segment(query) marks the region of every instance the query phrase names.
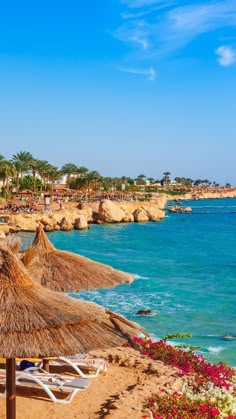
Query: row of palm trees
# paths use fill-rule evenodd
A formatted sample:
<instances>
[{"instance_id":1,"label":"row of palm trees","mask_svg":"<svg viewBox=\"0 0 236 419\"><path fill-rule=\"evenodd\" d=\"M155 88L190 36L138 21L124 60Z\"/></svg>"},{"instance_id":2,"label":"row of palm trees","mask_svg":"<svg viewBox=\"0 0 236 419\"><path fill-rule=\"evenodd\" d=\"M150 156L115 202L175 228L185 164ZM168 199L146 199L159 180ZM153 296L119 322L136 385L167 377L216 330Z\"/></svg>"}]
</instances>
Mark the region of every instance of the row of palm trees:
<instances>
[{"instance_id":1,"label":"row of palm trees","mask_svg":"<svg viewBox=\"0 0 236 419\"><path fill-rule=\"evenodd\" d=\"M52 189L53 185L65 174L67 186L72 189L93 190L131 190L136 188L136 186L144 186L148 183L151 186L158 183L167 188L172 184L170 177L171 172L164 172L163 176L159 181L151 177L147 178L144 174L141 174L134 179L126 176L118 177L102 177L98 171L91 171L83 166L79 167L73 163L66 163L60 169L50 164L48 161L35 158L29 151L20 151L13 155L12 159L8 160L0 154L0 179L3 183L3 191L6 196L13 190L17 192L26 187L34 192ZM206 179L202 180L198 179L194 181L190 178L176 177L175 180L178 185L183 188L197 186L220 186L215 182L211 182ZM230 184L225 185L230 187Z\"/></svg>"},{"instance_id":2,"label":"row of palm trees","mask_svg":"<svg viewBox=\"0 0 236 419\"><path fill-rule=\"evenodd\" d=\"M8 160L0 154L0 179L3 183L4 194L8 196L9 192L13 190L17 192L26 185L35 192L51 189L57 180L61 179L63 175L66 175L66 182L69 187L73 189L79 189L85 187L97 190L98 186L108 188L118 179L102 177L97 171L91 171L85 167L79 167L72 163L68 163L64 165L60 169L50 164L48 161L35 158L29 151L20 151L13 155L12 159Z\"/></svg>"},{"instance_id":3,"label":"row of palm trees","mask_svg":"<svg viewBox=\"0 0 236 419\"><path fill-rule=\"evenodd\" d=\"M123 176L120 178L104 177L97 171L91 171L83 166L80 167L72 163L65 163L60 169L50 164L48 161L35 158L29 151L19 151L18 153L14 154L10 160L7 160L4 156L0 155L0 178L3 182L4 195L8 196L9 192L13 190L17 192L21 189L27 187L35 192L51 189L57 180L61 179L62 175L66 175L66 184L72 189L91 189L96 190L100 189L109 190L121 190L123 184L126 187L131 186L135 184L135 180L129 177ZM144 175L139 175L136 180L141 184L145 177Z\"/></svg>"},{"instance_id":4,"label":"row of palm trees","mask_svg":"<svg viewBox=\"0 0 236 419\"><path fill-rule=\"evenodd\" d=\"M8 195L10 189L15 188L18 193L20 188L20 184L24 178L24 176L30 172L33 180L33 191L36 192L37 179L37 175L40 176L40 188L43 189L46 185L51 184L61 177L61 173L58 168L52 165L46 160L41 160L34 158L30 152L25 151L21 151L12 156L12 160L7 160L4 156L0 155L0 178L3 182L3 187L7 195Z\"/></svg>"}]
</instances>

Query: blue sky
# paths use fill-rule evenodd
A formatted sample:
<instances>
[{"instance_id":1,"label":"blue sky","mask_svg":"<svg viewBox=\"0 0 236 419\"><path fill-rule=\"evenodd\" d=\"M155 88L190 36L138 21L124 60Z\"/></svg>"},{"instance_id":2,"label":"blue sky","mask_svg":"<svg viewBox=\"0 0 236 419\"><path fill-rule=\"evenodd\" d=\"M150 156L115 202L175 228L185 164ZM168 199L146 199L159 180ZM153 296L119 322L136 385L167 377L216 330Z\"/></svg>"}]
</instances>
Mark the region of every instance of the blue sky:
<instances>
[{"instance_id":1,"label":"blue sky","mask_svg":"<svg viewBox=\"0 0 236 419\"><path fill-rule=\"evenodd\" d=\"M143 172L147 177L161 178L163 171L171 171L172 177L179 176L208 179L222 183L229 182L236 186L235 158L236 150L235 106L236 90L236 0L214 0L210 1L190 0L43 0L39 2L10 0L0 3L0 152L8 159L19 150L30 151L35 157L47 160L59 167L65 163L70 162L96 170L105 176L136 176Z\"/></svg>"}]
</instances>

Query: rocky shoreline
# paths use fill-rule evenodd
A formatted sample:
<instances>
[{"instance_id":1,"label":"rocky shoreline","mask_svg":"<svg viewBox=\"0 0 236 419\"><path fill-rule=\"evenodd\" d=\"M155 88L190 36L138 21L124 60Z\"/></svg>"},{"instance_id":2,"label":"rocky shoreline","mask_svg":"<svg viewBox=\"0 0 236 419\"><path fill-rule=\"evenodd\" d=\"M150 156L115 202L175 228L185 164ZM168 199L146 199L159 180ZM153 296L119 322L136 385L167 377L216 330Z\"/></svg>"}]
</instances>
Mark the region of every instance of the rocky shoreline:
<instances>
[{"instance_id":1,"label":"rocky shoreline","mask_svg":"<svg viewBox=\"0 0 236 419\"><path fill-rule=\"evenodd\" d=\"M45 231L52 231L56 230L69 231L73 229L84 230L89 228L89 224L117 223L122 222L136 222L159 221L165 216L165 205L168 199L164 196L148 202L117 202L106 200L99 202L87 203L77 204L79 203L70 204L67 208L38 213L28 213L10 214L8 222L0 224L0 231L5 234L21 231L35 232L39 222L43 223Z\"/></svg>"},{"instance_id":2,"label":"rocky shoreline","mask_svg":"<svg viewBox=\"0 0 236 419\"><path fill-rule=\"evenodd\" d=\"M150 221L157 222L165 217L165 206L168 201L179 200L213 199L232 198L236 198L236 190L221 192L189 193L182 195L159 195L148 201L144 201L122 202L106 200L100 202L82 203L70 202L66 208L62 209L53 209L47 212L27 213L17 213L7 214L9 220L5 223L0 223L0 238L5 236L10 233L21 231L35 232L39 222L43 223L45 231L69 231L74 229L85 230L89 228L89 224L117 223L122 222L146 222ZM6 214L0 214L3 218Z\"/></svg>"}]
</instances>

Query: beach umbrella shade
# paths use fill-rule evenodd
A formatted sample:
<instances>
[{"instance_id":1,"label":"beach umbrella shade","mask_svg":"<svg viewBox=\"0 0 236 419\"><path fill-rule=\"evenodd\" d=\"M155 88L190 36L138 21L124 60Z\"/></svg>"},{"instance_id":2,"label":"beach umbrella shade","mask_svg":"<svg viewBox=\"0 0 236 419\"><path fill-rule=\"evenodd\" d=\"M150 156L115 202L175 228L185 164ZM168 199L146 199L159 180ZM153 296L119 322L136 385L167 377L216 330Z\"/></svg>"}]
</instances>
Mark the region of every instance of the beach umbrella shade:
<instances>
[{"instance_id":1,"label":"beach umbrella shade","mask_svg":"<svg viewBox=\"0 0 236 419\"><path fill-rule=\"evenodd\" d=\"M23 254L22 261L29 271L42 285L55 291L68 292L79 292L83 290L90 290L102 288L110 288L118 285L122 283L129 283L134 279L133 275L114 269L109 266L92 260L77 254L70 252L56 249L47 237L41 223L36 231L36 235L34 240L30 247Z\"/></svg>"},{"instance_id":2,"label":"beach umbrella shade","mask_svg":"<svg viewBox=\"0 0 236 419\"><path fill-rule=\"evenodd\" d=\"M42 286L32 279L27 270L19 260L4 243L0 241L0 356L7 358L6 367L7 419L15 418L15 357L46 357L66 355L89 351L93 349L106 348L120 345L143 331L139 325L93 303L77 300L52 291Z\"/></svg>"},{"instance_id":3,"label":"beach umbrella shade","mask_svg":"<svg viewBox=\"0 0 236 419\"><path fill-rule=\"evenodd\" d=\"M12 251L12 253L19 255L19 252L22 244L21 239L13 235L8 235L7 238L0 239L0 244L1 242L6 243L7 247Z\"/></svg>"}]
</instances>

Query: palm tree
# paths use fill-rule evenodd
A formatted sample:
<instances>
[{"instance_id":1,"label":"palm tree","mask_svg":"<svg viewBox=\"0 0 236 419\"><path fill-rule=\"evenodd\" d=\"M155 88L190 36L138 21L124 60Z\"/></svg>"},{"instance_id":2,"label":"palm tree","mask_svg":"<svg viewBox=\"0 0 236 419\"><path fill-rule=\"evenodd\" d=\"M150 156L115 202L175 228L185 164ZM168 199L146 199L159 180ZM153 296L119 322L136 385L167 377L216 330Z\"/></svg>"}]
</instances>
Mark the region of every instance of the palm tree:
<instances>
[{"instance_id":1,"label":"palm tree","mask_svg":"<svg viewBox=\"0 0 236 419\"><path fill-rule=\"evenodd\" d=\"M106 189L106 191L112 188L113 182L113 178L111 177L103 177L102 182L102 184L105 191Z\"/></svg>"},{"instance_id":2,"label":"palm tree","mask_svg":"<svg viewBox=\"0 0 236 419\"><path fill-rule=\"evenodd\" d=\"M90 170L83 166L79 167L78 166L76 173L75 171L76 177L72 179L70 179L70 187L73 189L78 189L83 188L86 184L86 178Z\"/></svg>"},{"instance_id":3,"label":"palm tree","mask_svg":"<svg viewBox=\"0 0 236 419\"><path fill-rule=\"evenodd\" d=\"M137 176L137 179L144 179L147 177L143 174L141 174Z\"/></svg>"},{"instance_id":4,"label":"palm tree","mask_svg":"<svg viewBox=\"0 0 236 419\"><path fill-rule=\"evenodd\" d=\"M33 191L35 194L36 190L36 180L37 182L36 176L38 172L38 167L40 167L40 163L41 161L37 159L33 158L31 162L29 164L31 171L32 169L33 185Z\"/></svg>"},{"instance_id":5,"label":"palm tree","mask_svg":"<svg viewBox=\"0 0 236 419\"><path fill-rule=\"evenodd\" d=\"M14 173L14 167L11 162L4 159L3 156L0 156L0 178L4 179L3 180L3 191L5 191L5 197L7 197L9 192L9 182L11 177L13 177Z\"/></svg>"},{"instance_id":6,"label":"palm tree","mask_svg":"<svg viewBox=\"0 0 236 419\"><path fill-rule=\"evenodd\" d=\"M207 180L209 179L204 179L202 183L203 183L207 186L210 186L211 185L211 181Z\"/></svg>"},{"instance_id":7,"label":"palm tree","mask_svg":"<svg viewBox=\"0 0 236 419\"><path fill-rule=\"evenodd\" d=\"M129 182L130 178L126 176L122 176L120 179L120 188L123 192L124 191L126 190L128 185L129 185Z\"/></svg>"},{"instance_id":8,"label":"palm tree","mask_svg":"<svg viewBox=\"0 0 236 419\"><path fill-rule=\"evenodd\" d=\"M134 185L135 180L133 178L129 177L127 177L127 183L130 187L130 185Z\"/></svg>"},{"instance_id":9,"label":"palm tree","mask_svg":"<svg viewBox=\"0 0 236 419\"><path fill-rule=\"evenodd\" d=\"M20 176L22 178L24 173L28 170L30 169L30 165L34 159L31 153L26 151L19 151L17 154L13 155L12 162L16 170L16 183L17 193L19 189L19 180Z\"/></svg>"},{"instance_id":10,"label":"palm tree","mask_svg":"<svg viewBox=\"0 0 236 419\"><path fill-rule=\"evenodd\" d=\"M202 184L202 180L200 179L198 179L194 181L194 186L200 186Z\"/></svg>"},{"instance_id":11,"label":"palm tree","mask_svg":"<svg viewBox=\"0 0 236 419\"><path fill-rule=\"evenodd\" d=\"M49 162L44 173L45 179L48 186L51 191L53 189L53 185L55 181L61 178L62 174L61 170L57 169L59 168L51 165Z\"/></svg>"},{"instance_id":12,"label":"palm tree","mask_svg":"<svg viewBox=\"0 0 236 419\"><path fill-rule=\"evenodd\" d=\"M71 163L67 163L63 165L61 169L61 173L67 175L67 184L69 188L70 182L72 175L76 175L78 172L78 168L75 164Z\"/></svg>"},{"instance_id":13,"label":"palm tree","mask_svg":"<svg viewBox=\"0 0 236 419\"><path fill-rule=\"evenodd\" d=\"M164 185L168 185L170 182L170 175L171 173L167 171L168 172L165 172L163 173L164 177L162 178L161 183Z\"/></svg>"},{"instance_id":14,"label":"palm tree","mask_svg":"<svg viewBox=\"0 0 236 419\"><path fill-rule=\"evenodd\" d=\"M144 174L140 174L135 180L138 186L139 185L145 185L146 181L145 183L146 176Z\"/></svg>"},{"instance_id":15,"label":"palm tree","mask_svg":"<svg viewBox=\"0 0 236 419\"><path fill-rule=\"evenodd\" d=\"M44 160L37 160L37 171L40 176L42 181L41 186L41 193L43 188L45 189L46 187L47 174L49 169L50 169L50 165L48 161Z\"/></svg>"},{"instance_id":16,"label":"palm tree","mask_svg":"<svg viewBox=\"0 0 236 419\"><path fill-rule=\"evenodd\" d=\"M84 178L85 182L86 187L87 185L88 191L91 188L93 188L93 184L96 191L97 181L100 180L101 180L101 176L98 171L91 171L87 173Z\"/></svg>"},{"instance_id":17,"label":"palm tree","mask_svg":"<svg viewBox=\"0 0 236 419\"><path fill-rule=\"evenodd\" d=\"M113 178L112 179L112 190L121 190L121 186L122 182L121 178L115 177Z\"/></svg>"},{"instance_id":18,"label":"palm tree","mask_svg":"<svg viewBox=\"0 0 236 419\"><path fill-rule=\"evenodd\" d=\"M82 177L88 173L89 171L89 169L83 166L79 167L78 168L78 174L81 178Z\"/></svg>"},{"instance_id":19,"label":"palm tree","mask_svg":"<svg viewBox=\"0 0 236 419\"><path fill-rule=\"evenodd\" d=\"M97 189L97 183L102 180L102 177L98 171L91 171L90 174L90 180L94 187L95 192Z\"/></svg>"},{"instance_id":20,"label":"palm tree","mask_svg":"<svg viewBox=\"0 0 236 419\"><path fill-rule=\"evenodd\" d=\"M47 170L47 175L48 183L51 191L53 189L53 185L56 180L60 179L62 175L62 171L60 170L56 167L49 164Z\"/></svg>"}]
</instances>

